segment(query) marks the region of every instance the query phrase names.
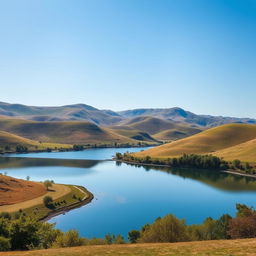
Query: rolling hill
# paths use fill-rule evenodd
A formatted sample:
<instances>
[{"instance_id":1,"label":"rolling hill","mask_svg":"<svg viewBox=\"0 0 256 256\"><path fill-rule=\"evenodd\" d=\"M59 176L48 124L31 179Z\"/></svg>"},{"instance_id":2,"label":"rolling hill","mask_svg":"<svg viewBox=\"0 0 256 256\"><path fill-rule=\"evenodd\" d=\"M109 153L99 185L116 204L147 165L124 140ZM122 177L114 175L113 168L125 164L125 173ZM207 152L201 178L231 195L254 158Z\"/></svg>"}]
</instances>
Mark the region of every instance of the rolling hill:
<instances>
[{"instance_id":1,"label":"rolling hill","mask_svg":"<svg viewBox=\"0 0 256 256\"><path fill-rule=\"evenodd\" d=\"M226 148L222 150L217 151L215 154L217 156L222 157L227 160L231 160L238 159L242 161L252 162L256 162L256 139L255 139L236 145L232 147Z\"/></svg>"},{"instance_id":2,"label":"rolling hill","mask_svg":"<svg viewBox=\"0 0 256 256\"><path fill-rule=\"evenodd\" d=\"M177 122L181 122L194 125L205 127L213 127L218 126L229 123L243 123L256 124L256 120L251 118L247 118L225 117L220 116L202 115L198 115L191 112L177 107L172 108L166 108L138 109L122 111L118 112L119 115L125 118L133 118L143 116L148 116L155 117L167 120L171 120Z\"/></svg>"},{"instance_id":3,"label":"rolling hill","mask_svg":"<svg viewBox=\"0 0 256 256\"><path fill-rule=\"evenodd\" d=\"M207 128L222 125L228 123L243 123L256 124L256 119L248 118L224 117L220 116L198 115L178 107L170 108L135 109L116 112L111 110L101 110L85 104L75 104L71 105L47 107L29 106L18 104L11 104L3 102L0 102L0 115L37 121L88 121L101 126L110 126L120 124L124 121L137 117L146 116L168 120L179 123L185 123L191 125L199 126Z\"/></svg>"},{"instance_id":4,"label":"rolling hill","mask_svg":"<svg viewBox=\"0 0 256 256\"><path fill-rule=\"evenodd\" d=\"M147 155L158 158L169 157L173 157L180 156L185 153L188 154L207 154L209 153L219 155L229 159L235 159L240 153L240 156L245 155L244 150L248 150L248 144L252 150L251 154L253 155L255 143L256 135L256 125L240 124L228 124L225 125L209 129L198 134L176 141L163 145L135 154L138 156L145 156ZM240 147L240 152L238 155L238 150Z\"/></svg>"},{"instance_id":5,"label":"rolling hill","mask_svg":"<svg viewBox=\"0 0 256 256\"><path fill-rule=\"evenodd\" d=\"M201 130L201 129L197 127L191 127L190 125L179 123L169 120L164 120L164 119L147 116L139 116L141 117L136 117L122 122L122 125L118 126L113 126L110 128L117 129L119 127L123 129L127 129L139 131L148 133L151 136L157 140L174 140L186 137L190 135L195 134L202 131Z\"/></svg>"},{"instance_id":6,"label":"rolling hill","mask_svg":"<svg viewBox=\"0 0 256 256\"><path fill-rule=\"evenodd\" d=\"M28 139L14 134L2 131L0 131L0 150L5 151L14 151L17 146L20 145L27 147L30 150L44 150L48 148L70 148L73 146L71 145L64 144L50 143L40 143L40 142Z\"/></svg>"},{"instance_id":7,"label":"rolling hill","mask_svg":"<svg viewBox=\"0 0 256 256\"><path fill-rule=\"evenodd\" d=\"M101 128L95 124L85 121L76 121L58 122L54 121L50 122L41 122L10 118L0 118L0 131L7 131L14 134L28 139L46 143L76 144L99 143L132 143L136 141L126 137L125 137L114 132L108 129Z\"/></svg>"}]
</instances>

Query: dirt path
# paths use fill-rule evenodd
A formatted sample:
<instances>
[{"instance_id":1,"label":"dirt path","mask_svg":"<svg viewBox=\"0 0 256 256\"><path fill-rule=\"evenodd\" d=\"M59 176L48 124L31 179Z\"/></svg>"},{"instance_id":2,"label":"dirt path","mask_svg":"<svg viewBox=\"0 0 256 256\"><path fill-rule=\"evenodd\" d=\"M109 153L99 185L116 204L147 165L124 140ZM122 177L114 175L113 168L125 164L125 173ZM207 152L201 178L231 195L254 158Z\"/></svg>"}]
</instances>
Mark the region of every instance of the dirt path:
<instances>
[{"instance_id":1,"label":"dirt path","mask_svg":"<svg viewBox=\"0 0 256 256\"><path fill-rule=\"evenodd\" d=\"M42 196L29 200L19 203L11 205L8 205L0 206L0 212L15 212L19 210L20 209L30 208L31 207L42 203L44 197L47 196L51 196L53 199L54 200L66 195L67 194L72 190L67 186L58 184L53 184L52 188L51 186L51 191L49 191L45 194Z\"/></svg>"}]
</instances>

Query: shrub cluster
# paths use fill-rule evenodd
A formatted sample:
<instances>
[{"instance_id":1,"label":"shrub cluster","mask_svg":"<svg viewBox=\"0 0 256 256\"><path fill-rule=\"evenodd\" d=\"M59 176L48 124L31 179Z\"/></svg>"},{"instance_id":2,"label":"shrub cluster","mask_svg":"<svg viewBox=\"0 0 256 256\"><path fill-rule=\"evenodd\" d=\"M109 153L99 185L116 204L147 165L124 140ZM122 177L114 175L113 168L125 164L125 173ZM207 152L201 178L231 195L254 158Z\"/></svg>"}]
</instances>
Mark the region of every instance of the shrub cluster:
<instances>
[{"instance_id":1,"label":"shrub cluster","mask_svg":"<svg viewBox=\"0 0 256 256\"><path fill-rule=\"evenodd\" d=\"M256 212L254 209L241 204L236 204L237 212L236 217L234 218L227 214L222 215L219 219L215 220L210 217L206 218L202 224L194 225L186 225L185 221L181 220L170 214L162 218L157 218L153 224L147 224L140 229L142 230L133 230L128 233L128 238L131 243L148 243L192 241L226 239L249 238L256 238Z\"/></svg>"}]
</instances>

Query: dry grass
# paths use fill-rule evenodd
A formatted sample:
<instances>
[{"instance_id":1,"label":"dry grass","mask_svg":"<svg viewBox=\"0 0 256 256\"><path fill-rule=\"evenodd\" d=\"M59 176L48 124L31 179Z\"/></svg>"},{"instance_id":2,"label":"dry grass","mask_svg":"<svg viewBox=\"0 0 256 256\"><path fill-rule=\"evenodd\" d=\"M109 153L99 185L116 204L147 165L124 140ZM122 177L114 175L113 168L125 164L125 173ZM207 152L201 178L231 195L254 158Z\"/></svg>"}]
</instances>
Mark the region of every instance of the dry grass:
<instances>
[{"instance_id":1,"label":"dry grass","mask_svg":"<svg viewBox=\"0 0 256 256\"><path fill-rule=\"evenodd\" d=\"M221 150L215 153L216 156L222 157L228 160L240 159L241 161L256 162L256 139L254 139L247 142L228 148Z\"/></svg>"},{"instance_id":2,"label":"dry grass","mask_svg":"<svg viewBox=\"0 0 256 256\"><path fill-rule=\"evenodd\" d=\"M35 199L36 198L41 197L47 193L45 186L42 184L35 182L28 181L7 176L1 175L0 176L0 212L7 211L6 209L13 206L14 205L18 205L22 202L29 200L30 201ZM17 209L18 211L21 207Z\"/></svg>"},{"instance_id":3,"label":"dry grass","mask_svg":"<svg viewBox=\"0 0 256 256\"><path fill-rule=\"evenodd\" d=\"M39 122L20 119L9 118L0 118L0 131L10 132L11 133L36 142L40 141L46 143L73 144L102 143L132 143L136 141L118 134L108 129L105 129L87 121L76 121L54 122L55 121L47 122ZM33 143L30 140L29 143Z\"/></svg>"},{"instance_id":4,"label":"dry grass","mask_svg":"<svg viewBox=\"0 0 256 256\"><path fill-rule=\"evenodd\" d=\"M142 152L135 154L138 156L144 156L149 155L153 157L158 158L173 157L180 156L185 153L188 154L206 154L208 153L215 154L215 152L223 149L228 148L247 142L256 138L256 125L238 124L229 124L207 130L195 135L176 141Z\"/></svg>"},{"instance_id":5,"label":"dry grass","mask_svg":"<svg viewBox=\"0 0 256 256\"><path fill-rule=\"evenodd\" d=\"M115 245L91 246L67 248L22 252L12 252L0 253L0 256L70 256L118 256L192 256L190 255L199 256L204 256L208 255L219 256L256 256L256 239L243 239L241 240L230 240L208 241L195 242L155 244Z\"/></svg>"},{"instance_id":6,"label":"dry grass","mask_svg":"<svg viewBox=\"0 0 256 256\"><path fill-rule=\"evenodd\" d=\"M15 212L20 210L18 209L26 209L43 203L43 198L46 196L50 196L55 200L60 198L66 195L71 192L71 190L68 186L64 185L57 184L53 184L49 191L46 191L43 184L32 182L29 183L35 183L40 189L42 186L43 193L39 194L40 190L38 191L30 189L30 192L29 190L27 191L31 194L25 193L25 190L21 187L19 191L20 195L21 194L30 195L30 197L26 198L24 196L20 197L23 199L22 202L14 203L15 204L4 205L0 206L0 212Z\"/></svg>"}]
</instances>

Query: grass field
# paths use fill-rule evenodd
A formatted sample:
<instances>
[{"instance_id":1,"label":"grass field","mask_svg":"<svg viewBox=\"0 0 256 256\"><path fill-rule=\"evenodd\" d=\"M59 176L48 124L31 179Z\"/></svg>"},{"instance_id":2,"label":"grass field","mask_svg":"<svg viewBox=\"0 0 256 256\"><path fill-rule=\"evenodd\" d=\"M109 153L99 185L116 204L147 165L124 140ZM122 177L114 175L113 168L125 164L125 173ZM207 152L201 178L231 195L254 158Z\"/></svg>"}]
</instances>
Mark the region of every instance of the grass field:
<instances>
[{"instance_id":1,"label":"grass field","mask_svg":"<svg viewBox=\"0 0 256 256\"><path fill-rule=\"evenodd\" d=\"M187 242L179 243L148 244L108 245L90 246L67 248L22 252L6 252L0 253L0 256L71 256L144 256L192 256L190 255L199 256L207 256L211 255L216 256L255 256L256 248L256 239L242 239L238 240L230 240L208 241Z\"/></svg>"},{"instance_id":2,"label":"grass field","mask_svg":"<svg viewBox=\"0 0 256 256\"><path fill-rule=\"evenodd\" d=\"M180 156L185 153L188 154L210 154L208 153L219 155L232 160L240 156L242 161L247 154L245 151L246 150L250 151L250 156L247 158L253 161L256 155L255 148L255 141L251 141L256 138L256 125L240 124L228 124L225 125L209 129L198 134L163 145L135 154L138 156L144 156L148 155L152 157L159 158L173 157ZM239 147L237 146L241 144L245 144ZM250 145L250 149L248 149L248 145ZM238 148L240 152L238 153Z\"/></svg>"}]
</instances>

